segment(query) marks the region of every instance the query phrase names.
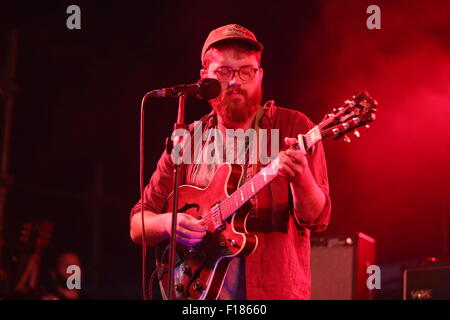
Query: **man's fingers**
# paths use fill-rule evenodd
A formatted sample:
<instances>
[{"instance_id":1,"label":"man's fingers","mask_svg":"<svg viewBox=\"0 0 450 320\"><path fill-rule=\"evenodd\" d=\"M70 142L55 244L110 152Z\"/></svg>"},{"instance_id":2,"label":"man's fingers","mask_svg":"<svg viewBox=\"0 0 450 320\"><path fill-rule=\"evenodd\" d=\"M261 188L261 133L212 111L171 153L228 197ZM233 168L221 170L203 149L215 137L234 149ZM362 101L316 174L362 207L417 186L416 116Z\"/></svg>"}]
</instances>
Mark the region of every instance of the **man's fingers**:
<instances>
[{"instance_id":1,"label":"man's fingers","mask_svg":"<svg viewBox=\"0 0 450 320\"><path fill-rule=\"evenodd\" d=\"M279 175L288 180L289 181L298 176L302 174L305 165L303 155L299 154L296 150L289 150L287 151L282 151L279 156L281 165L279 169Z\"/></svg>"},{"instance_id":2,"label":"man's fingers","mask_svg":"<svg viewBox=\"0 0 450 320\"><path fill-rule=\"evenodd\" d=\"M178 226L181 227L191 230L196 231L203 231L207 230L207 228L204 221L202 220L195 219L195 218L189 215L185 214L179 214L178 221Z\"/></svg>"},{"instance_id":3,"label":"man's fingers","mask_svg":"<svg viewBox=\"0 0 450 320\"><path fill-rule=\"evenodd\" d=\"M304 161L305 156L298 151L292 149L288 149L286 152L287 157L288 156L295 162L302 164Z\"/></svg>"},{"instance_id":4,"label":"man's fingers","mask_svg":"<svg viewBox=\"0 0 450 320\"><path fill-rule=\"evenodd\" d=\"M291 178L295 177L296 174L295 173L292 169L286 166L283 166L285 167L280 168L279 172L283 177L287 178Z\"/></svg>"},{"instance_id":5,"label":"man's fingers","mask_svg":"<svg viewBox=\"0 0 450 320\"><path fill-rule=\"evenodd\" d=\"M281 177L289 181L291 178L292 180L291 176L287 175L285 172L279 171L278 173L280 177Z\"/></svg>"},{"instance_id":6,"label":"man's fingers","mask_svg":"<svg viewBox=\"0 0 450 320\"><path fill-rule=\"evenodd\" d=\"M284 141L285 141L286 144L293 147L294 146L298 143L298 140L295 138L285 137Z\"/></svg>"},{"instance_id":7,"label":"man's fingers","mask_svg":"<svg viewBox=\"0 0 450 320\"><path fill-rule=\"evenodd\" d=\"M279 169L279 173L280 175L284 175L286 177L295 177L296 173L295 172L290 166L291 165L287 164L287 161L282 161L282 163Z\"/></svg>"},{"instance_id":8,"label":"man's fingers","mask_svg":"<svg viewBox=\"0 0 450 320\"><path fill-rule=\"evenodd\" d=\"M295 163L293 159L285 152L284 153L280 153L280 159L282 167L282 168L287 166L288 167L294 170L296 166L299 166L299 163Z\"/></svg>"},{"instance_id":9,"label":"man's fingers","mask_svg":"<svg viewBox=\"0 0 450 320\"><path fill-rule=\"evenodd\" d=\"M305 156L301 151L296 148L295 148L298 143L298 141L296 138L292 138L286 137L285 140L284 140L287 145L291 147L286 151L289 155L293 155L296 159L301 159L302 162L306 161L306 157Z\"/></svg>"},{"instance_id":10,"label":"man's fingers","mask_svg":"<svg viewBox=\"0 0 450 320\"><path fill-rule=\"evenodd\" d=\"M192 239L201 239L205 236L206 232L206 227L203 221L198 220L191 216L183 213L179 214L177 230L177 235L187 238Z\"/></svg>"}]
</instances>

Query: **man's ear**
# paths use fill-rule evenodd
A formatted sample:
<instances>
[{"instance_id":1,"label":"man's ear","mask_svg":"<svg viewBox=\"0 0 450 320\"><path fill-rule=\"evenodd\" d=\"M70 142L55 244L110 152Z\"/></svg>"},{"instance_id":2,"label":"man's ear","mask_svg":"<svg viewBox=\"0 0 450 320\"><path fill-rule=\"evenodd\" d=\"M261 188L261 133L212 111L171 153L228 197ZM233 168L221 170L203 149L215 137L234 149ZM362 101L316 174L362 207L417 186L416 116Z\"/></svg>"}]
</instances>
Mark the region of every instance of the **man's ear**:
<instances>
[{"instance_id":1,"label":"man's ear","mask_svg":"<svg viewBox=\"0 0 450 320\"><path fill-rule=\"evenodd\" d=\"M201 69L200 72L200 77L201 79L206 78L207 74L207 70L203 69Z\"/></svg>"},{"instance_id":2,"label":"man's ear","mask_svg":"<svg viewBox=\"0 0 450 320\"><path fill-rule=\"evenodd\" d=\"M262 67L260 69L261 76L260 77L261 83L263 78L264 72L264 71Z\"/></svg>"}]
</instances>

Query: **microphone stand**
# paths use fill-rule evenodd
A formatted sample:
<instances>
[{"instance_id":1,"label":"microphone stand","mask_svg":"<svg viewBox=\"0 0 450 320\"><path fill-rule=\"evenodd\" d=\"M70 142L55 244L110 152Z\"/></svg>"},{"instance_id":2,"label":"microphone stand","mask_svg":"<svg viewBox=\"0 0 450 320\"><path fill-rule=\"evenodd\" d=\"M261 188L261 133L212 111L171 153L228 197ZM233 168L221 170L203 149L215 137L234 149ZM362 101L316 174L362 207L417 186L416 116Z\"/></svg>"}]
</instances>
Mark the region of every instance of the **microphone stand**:
<instances>
[{"instance_id":1,"label":"microphone stand","mask_svg":"<svg viewBox=\"0 0 450 320\"><path fill-rule=\"evenodd\" d=\"M6 212L6 205L7 195L12 182L12 178L9 173L10 153L11 141L13 118L14 96L20 89L15 80L16 76L16 64L18 48L18 31L11 31L9 35L9 42L7 50L5 52L5 59L6 65L3 71L4 80L0 80L0 103L4 108L4 113L2 121L2 138L0 166L0 301L6 293L6 272L2 269L3 265L5 240L4 233L4 227Z\"/></svg>"},{"instance_id":2,"label":"microphone stand","mask_svg":"<svg viewBox=\"0 0 450 320\"><path fill-rule=\"evenodd\" d=\"M178 197L179 175L180 164L174 163L173 196L173 203L172 220L169 253L168 282L169 280L168 289L169 291L168 296L168 300L173 300L174 290L174 272L176 257L176 233L177 219ZM184 122L184 112L186 97L187 96L183 94L179 94L179 99L177 121L174 126L174 130L181 129L179 128L186 129L186 126ZM181 143L180 137L176 136L175 140L173 142L173 147Z\"/></svg>"},{"instance_id":3,"label":"microphone stand","mask_svg":"<svg viewBox=\"0 0 450 320\"><path fill-rule=\"evenodd\" d=\"M169 286L168 300L173 300L174 286L174 270L176 258L176 235L177 217L178 199L179 171L180 165L175 162L173 171L174 175L173 182L173 204L171 232L169 251L169 264L168 268ZM152 97L156 90L144 94L141 104L140 127L140 189L141 201L144 202L144 126L145 115L144 117L145 104L148 98ZM143 297L145 301L149 299L146 288L146 239L144 215L144 206L142 202L141 209L142 241L142 270L143 268L142 277ZM187 127L184 123L185 103L187 96L180 92L179 99L177 121L174 125L174 130L181 128L185 129ZM166 152L171 154L173 147L181 143L177 135L172 143L170 143L171 139L169 136L166 141Z\"/></svg>"},{"instance_id":4,"label":"microphone stand","mask_svg":"<svg viewBox=\"0 0 450 320\"><path fill-rule=\"evenodd\" d=\"M144 210L144 115L144 108L146 100L153 97L172 97L177 93L179 99L177 121L174 126L174 130L188 128L184 122L184 113L186 99L188 95L196 95L201 98L209 100L218 96L221 91L221 86L219 80L205 78L199 80L195 85L181 86L151 91L144 95L141 104L140 139L140 177L141 211L142 241L142 258L142 283L144 300L147 300L146 284L146 240ZM176 236L177 216L178 202L179 170L182 164L178 164L174 162L173 177L173 204L171 234L169 247L168 286L168 300L174 300L174 271L176 259ZM172 144L170 138L166 138L166 152L170 155L174 146L178 146L181 142L181 137L175 136Z\"/></svg>"}]
</instances>

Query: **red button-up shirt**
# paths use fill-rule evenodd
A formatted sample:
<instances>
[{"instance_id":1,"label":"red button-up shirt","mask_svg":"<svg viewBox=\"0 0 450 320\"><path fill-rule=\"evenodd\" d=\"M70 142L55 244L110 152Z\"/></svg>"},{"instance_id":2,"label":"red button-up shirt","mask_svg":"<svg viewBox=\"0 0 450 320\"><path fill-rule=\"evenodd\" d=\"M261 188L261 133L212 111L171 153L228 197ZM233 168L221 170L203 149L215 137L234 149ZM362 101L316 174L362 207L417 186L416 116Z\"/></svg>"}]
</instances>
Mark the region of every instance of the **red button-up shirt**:
<instances>
[{"instance_id":1,"label":"red button-up shirt","mask_svg":"<svg viewBox=\"0 0 450 320\"><path fill-rule=\"evenodd\" d=\"M252 209L247 222L247 231L258 236L258 246L254 253L245 259L246 299L310 299L310 230L318 232L325 230L329 222L331 207L325 157L321 141L315 145L312 153L307 156L310 168L318 185L325 194L326 200L324 209L313 222L305 223L301 218L301 214L294 209L289 183L279 177L275 178L270 184L261 190L251 201ZM284 137L296 137L309 131L315 125L301 112L274 106L272 101L264 106L264 113L260 118L258 126L262 129L279 129L279 140L280 151L289 148L284 142ZM157 167L144 191L144 209L160 214L168 196L172 192L173 176L173 163L169 154L164 153L158 162ZM186 164L181 167L181 183L192 184L202 187L206 186L212 177L217 166L199 169L202 164ZM217 116L212 112L201 119L203 125L202 130L217 127ZM249 165L247 177L253 175L262 167ZM139 201L132 210L131 214L140 211L142 201ZM193 131L194 126L190 125L190 130ZM269 135L268 139L270 143L270 130L268 130ZM271 150L270 145L266 150Z\"/></svg>"}]
</instances>

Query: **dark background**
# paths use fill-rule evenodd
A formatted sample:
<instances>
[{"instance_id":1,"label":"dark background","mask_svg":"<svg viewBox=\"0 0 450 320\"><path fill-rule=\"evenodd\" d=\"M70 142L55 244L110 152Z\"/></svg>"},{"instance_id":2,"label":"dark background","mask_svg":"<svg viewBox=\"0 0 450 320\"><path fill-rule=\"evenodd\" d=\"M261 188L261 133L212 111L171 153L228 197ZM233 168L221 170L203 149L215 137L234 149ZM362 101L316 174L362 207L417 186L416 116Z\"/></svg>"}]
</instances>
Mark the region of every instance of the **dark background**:
<instances>
[{"instance_id":1,"label":"dark background","mask_svg":"<svg viewBox=\"0 0 450 320\"><path fill-rule=\"evenodd\" d=\"M400 268L405 263L416 262L427 256L448 257L448 218L450 138L447 128L450 100L450 5L443 1L330 1L267 1L217 4L210 2L146 2L54 1L50 2L4 1L0 7L0 64L4 61L8 31L17 30L19 37L16 79L22 90L17 94L14 108L10 171L15 181L8 194L5 225L7 244L11 245L17 237L19 226L26 220L44 217L54 220L56 229L49 249L66 248L79 252L86 270L85 289L92 298L140 299L140 249L129 239L129 211L139 197L139 110L141 97L149 90L178 84L195 82L199 77L201 47L210 30L229 23L238 23L252 30L265 47L263 58L265 99L275 99L277 104L303 111L317 124L328 111L364 88L379 101L378 118L369 132L350 145L340 141L325 141L333 209L328 235L344 235L359 231L377 239L377 261L382 269L382 289L377 293L380 299L400 298ZM170 134L176 115L176 100L154 101L147 109L146 160L146 178L150 175L163 148L164 137ZM381 30L368 30L366 8L373 3L381 7ZM71 3L81 7L81 30L68 30L66 9ZM189 99L186 116L189 122L210 111L207 104Z\"/></svg>"}]
</instances>

